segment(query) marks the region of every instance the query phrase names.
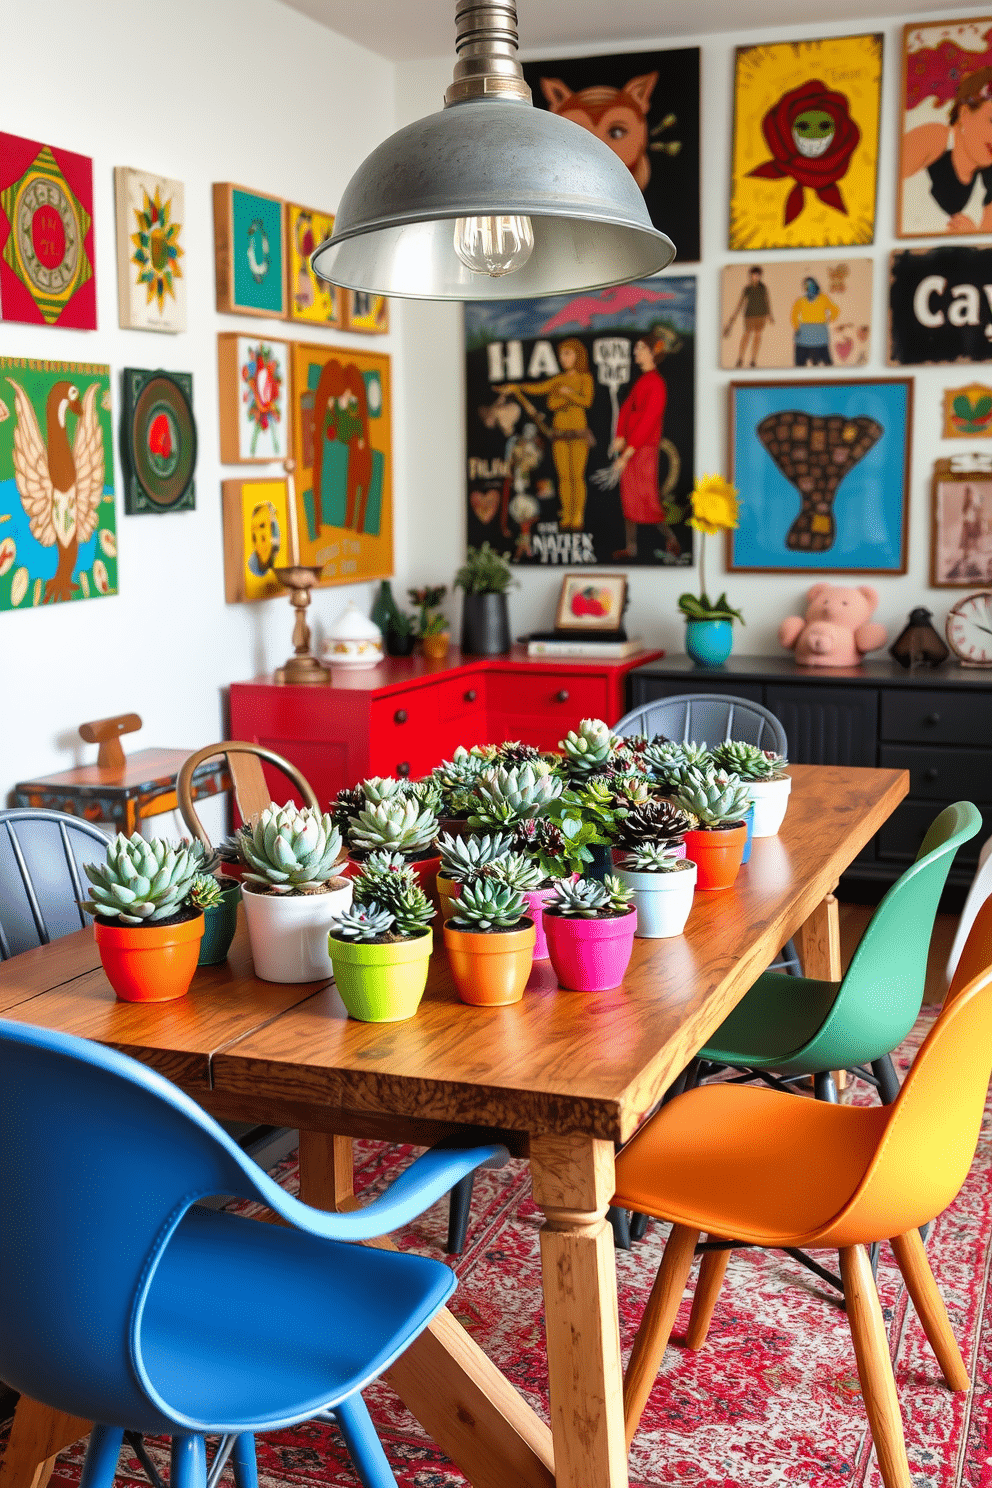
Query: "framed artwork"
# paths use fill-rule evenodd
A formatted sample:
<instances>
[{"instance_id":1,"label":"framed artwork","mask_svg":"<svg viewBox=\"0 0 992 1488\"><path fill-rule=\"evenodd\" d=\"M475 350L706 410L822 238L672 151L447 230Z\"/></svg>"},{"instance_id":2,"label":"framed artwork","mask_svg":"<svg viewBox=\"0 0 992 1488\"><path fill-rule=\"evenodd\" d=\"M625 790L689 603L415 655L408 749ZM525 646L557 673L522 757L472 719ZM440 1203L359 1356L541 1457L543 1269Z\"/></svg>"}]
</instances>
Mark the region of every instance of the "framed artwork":
<instances>
[{"instance_id":1,"label":"framed artwork","mask_svg":"<svg viewBox=\"0 0 992 1488\"><path fill-rule=\"evenodd\" d=\"M126 514L161 513L195 509L195 473L197 442L193 405L193 379L190 373L139 370L130 368L124 370L120 449L124 482L124 503Z\"/></svg>"},{"instance_id":2,"label":"framed artwork","mask_svg":"<svg viewBox=\"0 0 992 1488\"><path fill-rule=\"evenodd\" d=\"M967 588L992 582L992 456L988 455L955 457L936 460L932 483L931 582L932 587Z\"/></svg>"},{"instance_id":3,"label":"framed artwork","mask_svg":"<svg viewBox=\"0 0 992 1488\"><path fill-rule=\"evenodd\" d=\"M992 387L978 383L972 383L964 387L947 389L943 396L944 415L943 438L992 438Z\"/></svg>"},{"instance_id":4,"label":"framed artwork","mask_svg":"<svg viewBox=\"0 0 992 1488\"><path fill-rule=\"evenodd\" d=\"M286 318L286 264L283 200L228 183L214 183L213 190L215 241L216 300L218 311L276 318Z\"/></svg>"},{"instance_id":5,"label":"framed artwork","mask_svg":"<svg viewBox=\"0 0 992 1488\"><path fill-rule=\"evenodd\" d=\"M729 248L754 252L780 248L820 248L873 242L874 232L883 41L881 33L739 47L736 53Z\"/></svg>"},{"instance_id":6,"label":"framed artwork","mask_svg":"<svg viewBox=\"0 0 992 1488\"><path fill-rule=\"evenodd\" d=\"M0 132L0 316L2 320L93 330L97 328L93 228L92 159L67 150Z\"/></svg>"},{"instance_id":7,"label":"framed artwork","mask_svg":"<svg viewBox=\"0 0 992 1488\"><path fill-rule=\"evenodd\" d=\"M287 594L275 575L275 567L293 564L288 488L286 480L225 480L222 484L225 578L225 598L228 603L250 602Z\"/></svg>"},{"instance_id":8,"label":"framed artwork","mask_svg":"<svg viewBox=\"0 0 992 1488\"><path fill-rule=\"evenodd\" d=\"M0 358L0 611L51 603L89 599L117 592L117 553L113 477L110 369L105 365Z\"/></svg>"},{"instance_id":9,"label":"framed artwork","mask_svg":"<svg viewBox=\"0 0 992 1488\"><path fill-rule=\"evenodd\" d=\"M555 620L555 629L579 634L589 631L615 631L620 628L626 601L628 577L620 574L592 574L579 572L563 576Z\"/></svg>"},{"instance_id":10,"label":"framed artwork","mask_svg":"<svg viewBox=\"0 0 992 1488\"><path fill-rule=\"evenodd\" d=\"M876 574L907 571L908 503L912 414L912 379L907 379L825 380L732 383L730 387L730 478L740 491L739 527L728 535L728 567L735 571Z\"/></svg>"},{"instance_id":11,"label":"framed artwork","mask_svg":"<svg viewBox=\"0 0 992 1488\"><path fill-rule=\"evenodd\" d=\"M692 563L692 530L687 524L694 452L695 277L665 276L580 294L465 304L467 419L467 542L475 547L487 540L515 564L569 568L597 565L686 567Z\"/></svg>"},{"instance_id":12,"label":"framed artwork","mask_svg":"<svg viewBox=\"0 0 992 1488\"><path fill-rule=\"evenodd\" d=\"M535 103L589 130L613 149L630 169L643 194L652 222L677 244L679 264L700 260L700 49L678 48L669 50L554 59L523 63L523 71Z\"/></svg>"},{"instance_id":13,"label":"framed artwork","mask_svg":"<svg viewBox=\"0 0 992 1488\"><path fill-rule=\"evenodd\" d=\"M904 237L992 233L992 15L905 25L903 35L901 140L896 236Z\"/></svg>"},{"instance_id":14,"label":"framed artwork","mask_svg":"<svg viewBox=\"0 0 992 1488\"><path fill-rule=\"evenodd\" d=\"M392 470L390 357L343 347L294 343L291 348L293 401L292 424L296 464L291 514L297 534L299 564L322 568L321 586L388 577L393 573L392 518Z\"/></svg>"},{"instance_id":15,"label":"framed artwork","mask_svg":"<svg viewBox=\"0 0 992 1488\"><path fill-rule=\"evenodd\" d=\"M289 320L342 329L344 318L342 311L343 291L317 276L310 266L310 255L331 235L335 216L287 202L286 207L286 228L288 275L287 298Z\"/></svg>"},{"instance_id":16,"label":"framed artwork","mask_svg":"<svg viewBox=\"0 0 992 1488\"><path fill-rule=\"evenodd\" d=\"M910 249L893 252L890 262L889 361L891 365L992 361L992 248L948 244L926 249Z\"/></svg>"},{"instance_id":17,"label":"framed artwork","mask_svg":"<svg viewBox=\"0 0 992 1488\"><path fill-rule=\"evenodd\" d=\"M218 338L218 376L221 461L228 464L271 462L284 459L290 451L290 425L288 414L290 395L289 342L265 336L242 336L236 333L219 333Z\"/></svg>"},{"instance_id":18,"label":"framed artwork","mask_svg":"<svg viewBox=\"0 0 992 1488\"><path fill-rule=\"evenodd\" d=\"M183 236L185 220L183 183L120 165L115 170L116 218L118 261L119 324L124 329L143 329L176 333L186 330L186 282L180 261L185 255Z\"/></svg>"},{"instance_id":19,"label":"framed artwork","mask_svg":"<svg viewBox=\"0 0 992 1488\"><path fill-rule=\"evenodd\" d=\"M868 363L871 347L872 261L864 257L838 260L810 260L737 263L723 267L721 277L721 368L778 368L832 366L858 367Z\"/></svg>"},{"instance_id":20,"label":"framed artwork","mask_svg":"<svg viewBox=\"0 0 992 1488\"><path fill-rule=\"evenodd\" d=\"M347 290L341 291L345 305L345 328L349 331L368 334L383 334L389 331L389 303L388 298L363 292Z\"/></svg>"}]
</instances>

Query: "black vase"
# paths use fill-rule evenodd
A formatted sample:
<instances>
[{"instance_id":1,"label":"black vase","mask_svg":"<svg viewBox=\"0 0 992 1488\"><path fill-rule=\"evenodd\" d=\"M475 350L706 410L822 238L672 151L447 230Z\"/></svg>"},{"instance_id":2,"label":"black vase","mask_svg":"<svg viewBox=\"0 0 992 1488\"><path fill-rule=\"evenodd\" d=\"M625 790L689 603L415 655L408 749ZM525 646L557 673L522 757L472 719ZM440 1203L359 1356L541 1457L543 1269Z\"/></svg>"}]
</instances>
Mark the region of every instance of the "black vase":
<instances>
[{"instance_id":1,"label":"black vase","mask_svg":"<svg viewBox=\"0 0 992 1488\"><path fill-rule=\"evenodd\" d=\"M385 632L385 646L387 654L394 657L404 657L412 654L417 639L413 632L402 634L390 628Z\"/></svg>"},{"instance_id":2,"label":"black vase","mask_svg":"<svg viewBox=\"0 0 992 1488\"><path fill-rule=\"evenodd\" d=\"M467 593L464 597L462 610L461 649L464 654L485 656L502 654L510 651L511 643L507 597L504 593Z\"/></svg>"}]
</instances>

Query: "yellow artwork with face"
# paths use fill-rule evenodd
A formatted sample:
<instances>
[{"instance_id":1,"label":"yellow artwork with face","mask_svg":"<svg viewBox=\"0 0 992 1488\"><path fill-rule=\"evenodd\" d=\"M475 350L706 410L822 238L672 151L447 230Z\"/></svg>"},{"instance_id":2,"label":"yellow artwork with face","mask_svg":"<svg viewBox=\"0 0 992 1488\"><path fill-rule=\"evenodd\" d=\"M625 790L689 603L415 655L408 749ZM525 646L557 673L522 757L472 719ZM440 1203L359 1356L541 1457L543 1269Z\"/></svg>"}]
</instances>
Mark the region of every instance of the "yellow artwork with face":
<instances>
[{"instance_id":1,"label":"yellow artwork with face","mask_svg":"<svg viewBox=\"0 0 992 1488\"><path fill-rule=\"evenodd\" d=\"M737 250L828 247L873 242L874 234L883 38L876 34L737 48L729 248Z\"/></svg>"},{"instance_id":2,"label":"yellow artwork with face","mask_svg":"<svg viewBox=\"0 0 992 1488\"><path fill-rule=\"evenodd\" d=\"M229 602L260 600L285 593L276 576L275 568L293 564L292 532L287 505L287 485L285 480L255 481L228 481L223 483L226 596Z\"/></svg>"},{"instance_id":3,"label":"yellow artwork with face","mask_svg":"<svg viewBox=\"0 0 992 1488\"><path fill-rule=\"evenodd\" d=\"M342 309L342 291L317 276L310 266L310 255L333 233L334 215L288 203L287 210L288 267L289 279L287 299L290 320L341 328L343 324Z\"/></svg>"}]
</instances>

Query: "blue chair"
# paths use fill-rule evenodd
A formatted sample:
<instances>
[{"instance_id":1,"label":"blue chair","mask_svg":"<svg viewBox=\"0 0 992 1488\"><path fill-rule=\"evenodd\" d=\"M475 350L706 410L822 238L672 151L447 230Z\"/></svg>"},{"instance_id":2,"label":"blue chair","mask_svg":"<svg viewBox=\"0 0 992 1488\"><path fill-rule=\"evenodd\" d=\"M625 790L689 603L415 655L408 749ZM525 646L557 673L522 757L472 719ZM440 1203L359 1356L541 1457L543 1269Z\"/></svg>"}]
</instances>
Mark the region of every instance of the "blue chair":
<instances>
[{"instance_id":1,"label":"blue chair","mask_svg":"<svg viewBox=\"0 0 992 1488\"><path fill-rule=\"evenodd\" d=\"M435 1148L422 1155L380 1197L362 1209L340 1214L316 1211L279 1188L194 1102L162 1077L114 1050L56 1032L0 1020L0 1376L15 1389L60 1411L94 1421L80 1488L110 1488L125 1430L172 1437L172 1488L206 1488L205 1435L231 1436L242 1488L255 1483L253 1435L315 1418L337 1422L365 1488L395 1488L395 1481L360 1394L420 1334L456 1287L449 1267L429 1258L345 1243L379 1237L411 1220L478 1166L501 1166L507 1154L498 1144L462 1150ZM282 1227L203 1207L196 1202L219 1194L261 1202L286 1223Z\"/></svg>"},{"instance_id":2,"label":"blue chair","mask_svg":"<svg viewBox=\"0 0 992 1488\"><path fill-rule=\"evenodd\" d=\"M0 961L59 938L92 923L77 901L88 897L89 886L82 865L104 860L108 836L82 818L41 808L0 809Z\"/></svg>"}]
</instances>

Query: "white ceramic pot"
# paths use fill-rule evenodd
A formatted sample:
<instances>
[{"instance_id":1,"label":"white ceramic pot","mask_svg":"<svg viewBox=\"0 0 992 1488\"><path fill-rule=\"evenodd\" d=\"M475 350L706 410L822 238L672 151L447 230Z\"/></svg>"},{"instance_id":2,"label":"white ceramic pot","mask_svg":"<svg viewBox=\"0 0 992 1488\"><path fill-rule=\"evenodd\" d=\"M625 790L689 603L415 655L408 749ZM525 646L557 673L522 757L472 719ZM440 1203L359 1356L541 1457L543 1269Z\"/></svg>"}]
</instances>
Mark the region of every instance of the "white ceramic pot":
<instances>
[{"instance_id":1,"label":"white ceramic pot","mask_svg":"<svg viewBox=\"0 0 992 1488\"><path fill-rule=\"evenodd\" d=\"M752 835L754 839L777 835L786 813L791 786L791 777L786 776L780 780L748 781L747 786L754 803L754 815Z\"/></svg>"},{"instance_id":2,"label":"white ceramic pot","mask_svg":"<svg viewBox=\"0 0 992 1488\"><path fill-rule=\"evenodd\" d=\"M325 894L299 895L268 894L253 892L249 886L242 884L242 897L256 975L263 980L282 983L312 982L332 978L333 970L328 950L328 933L331 921L352 903L352 884L348 883Z\"/></svg>"},{"instance_id":3,"label":"white ceramic pot","mask_svg":"<svg viewBox=\"0 0 992 1488\"><path fill-rule=\"evenodd\" d=\"M615 867L616 874L633 892L633 902L637 912L637 927L635 933L638 938L668 938L682 934L692 906L697 877L696 863L690 863L687 868L661 873L646 873Z\"/></svg>"},{"instance_id":4,"label":"white ceramic pot","mask_svg":"<svg viewBox=\"0 0 992 1488\"><path fill-rule=\"evenodd\" d=\"M336 666L347 666L353 669L373 667L383 660L384 652L382 633L379 627L350 601L346 608L337 618L324 642L322 656L324 663Z\"/></svg>"}]
</instances>

